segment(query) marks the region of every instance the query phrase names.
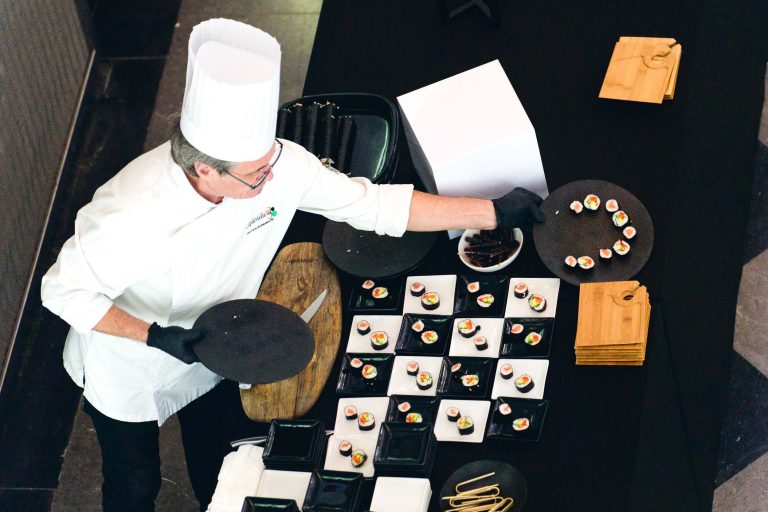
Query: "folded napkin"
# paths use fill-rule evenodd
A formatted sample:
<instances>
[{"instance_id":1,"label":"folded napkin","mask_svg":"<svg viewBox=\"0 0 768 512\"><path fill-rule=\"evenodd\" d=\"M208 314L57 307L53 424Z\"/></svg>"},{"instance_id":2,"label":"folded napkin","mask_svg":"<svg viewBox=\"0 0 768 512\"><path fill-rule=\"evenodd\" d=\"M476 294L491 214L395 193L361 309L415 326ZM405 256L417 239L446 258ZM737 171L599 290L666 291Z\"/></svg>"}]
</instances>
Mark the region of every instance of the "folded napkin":
<instances>
[{"instance_id":1,"label":"folded napkin","mask_svg":"<svg viewBox=\"0 0 768 512\"><path fill-rule=\"evenodd\" d=\"M370 512L427 512L432 492L429 480L423 478L379 477L376 481L373 497L370 508Z\"/></svg>"},{"instance_id":2,"label":"folded napkin","mask_svg":"<svg viewBox=\"0 0 768 512\"><path fill-rule=\"evenodd\" d=\"M227 455L224 459L218 477L218 483L211 502L208 507L207 512L241 512L245 497L256 495L264 468L262 460L263 448L255 445L242 445L235 451Z\"/></svg>"}]
</instances>

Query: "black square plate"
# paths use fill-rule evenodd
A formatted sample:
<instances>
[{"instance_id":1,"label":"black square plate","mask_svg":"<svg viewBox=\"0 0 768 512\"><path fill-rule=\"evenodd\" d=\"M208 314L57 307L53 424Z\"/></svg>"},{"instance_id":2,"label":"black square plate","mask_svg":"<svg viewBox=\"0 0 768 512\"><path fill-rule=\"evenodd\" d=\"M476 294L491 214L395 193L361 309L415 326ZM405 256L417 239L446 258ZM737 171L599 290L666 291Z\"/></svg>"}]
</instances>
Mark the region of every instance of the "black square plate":
<instances>
[{"instance_id":1,"label":"black square plate","mask_svg":"<svg viewBox=\"0 0 768 512\"><path fill-rule=\"evenodd\" d=\"M436 443L434 436L432 423L409 424L405 423L391 423L385 422L380 430L374 458L374 465L378 467L395 466L399 468L422 467L428 464L430 457L434 456L434 450Z\"/></svg>"},{"instance_id":2,"label":"black square plate","mask_svg":"<svg viewBox=\"0 0 768 512\"><path fill-rule=\"evenodd\" d=\"M418 413L422 415L422 423L435 423L440 401L438 397L416 396L393 395L390 398L386 420L387 422L398 423L404 423L408 413ZM401 412L397 407L405 402L409 403L411 407L407 412Z\"/></svg>"},{"instance_id":3,"label":"black square plate","mask_svg":"<svg viewBox=\"0 0 768 512\"><path fill-rule=\"evenodd\" d=\"M366 289L361 285L367 280L357 279L352 280L352 290L350 298L349 307L350 311L357 312L390 312L398 310L400 306L403 290L404 282L402 278L394 278L384 279L371 279L374 283L374 287L370 289ZM386 297L377 299L373 297L373 290L379 287L385 287L388 291Z\"/></svg>"},{"instance_id":4,"label":"black square plate","mask_svg":"<svg viewBox=\"0 0 768 512\"><path fill-rule=\"evenodd\" d=\"M360 493L363 482L363 475L359 473L324 470L318 470L312 474L302 509L305 512L355 512L360 498Z\"/></svg>"},{"instance_id":5,"label":"black square plate","mask_svg":"<svg viewBox=\"0 0 768 512\"><path fill-rule=\"evenodd\" d=\"M309 468L313 467L325 445L325 429L322 422L315 420L272 420L263 454L263 460L266 467L271 468L281 468L300 467Z\"/></svg>"},{"instance_id":6,"label":"black square plate","mask_svg":"<svg viewBox=\"0 0 768 512\"><path fill-rule=\"evenodd\" d=\"M337 394L343 396L386 396L395 356L392 354L345 354L341 369L337 386ZM353 358L358 358L362 361L364 365L371 364L377 368L377 377L371 381L363 379L360 371L351 367L350 362Z\"/></svg>"},{"instance_id":7,"label":"black square plate","mask_svg":"<svg viewBox=\"0 0 768 512\"><path fill-rule=\"evenodd\" d=\"M499 397L496 401L487 428L487 437L492 438L521 441L539 441L548 405L548 400L538 400L507 397ZM529 422L528 428L524 430L516 430L513 426L513 421L520 418L527 418ZM506 403L511 407L511 413L505 416L499 412L499 407Z\"/></svg>"},{"instance_id":8,"label":"black square plate","mask_svg":"<svg viewBox=\"0 0 768 512\"><path fill-rule=\"evenodd\" d=\"M467 357L445 357L443 361L437 392L438 396L442 398L474 398L483 399L487 398L492 388L494 376L493 377L494 359ZM474 388L467 388L462 384L461 375L476 374L479 378L479 384ZM457 372L451 372L452 365L461 363L461 369Z\"/></svg>"},{"instance_id":9,"label":"black square plate","mask_svg":"<svg viewBox=\"0 0 768 512\"><path fill-rule=\"evenodd\" d=\"M299 512L299 509L295 500L291 499L268 498L260 497L245 497L241 512Z\"/></svg>"},{"instance_id":10,"label":"black square plate","mask_svg":"<svg viewBox=\"0 0 768 512\"><path fill-rule=\"evenodd\" d=\"M554 318L505 318L500 357L517 358L546 358L550 355L551 343L554 326ZM532 333L537 333L541 335L541 339L538 344L534 345L529 344L525 340ZM519 324L523 326L523 330L518 334L512 334L512 325Z\"/></svg>"},{"instance_id":11,"label":"black square plate","mask_svg":"<svg viewBox=\"0 0 768 512\"><path fill-rule=\"evenodd\" d=\"M454 305L454 313L465 316L480 317L502 317L504 314L508 290L509 276L496 276L468 275L466 276L458 276L456 284L456 293ZM494 302L488 307L481 307L477 301L478 296L491 293L494 297ZM469 293L467 285L476 281L480 286L478 291L474 293Z\"/></svg>"},{"instance_id":12,"label":"black square plate","mask_svg":"<svg viewBox=\"0 0 768 512\"><path fill-rule=\"evenodd\" d=\"M453 320L451 316L437 316L410 314L404 314L396 347L396 353L400 355L428 355L439 356L444 355L449 344L451 332L451 328ZM428 331L435 331L438 336L438 340L432 344L427 344L423 342L421 336ZM413 325L419 321L423 322L424 328L418 332L413 329Z\"/></svg>"}]
</instances>

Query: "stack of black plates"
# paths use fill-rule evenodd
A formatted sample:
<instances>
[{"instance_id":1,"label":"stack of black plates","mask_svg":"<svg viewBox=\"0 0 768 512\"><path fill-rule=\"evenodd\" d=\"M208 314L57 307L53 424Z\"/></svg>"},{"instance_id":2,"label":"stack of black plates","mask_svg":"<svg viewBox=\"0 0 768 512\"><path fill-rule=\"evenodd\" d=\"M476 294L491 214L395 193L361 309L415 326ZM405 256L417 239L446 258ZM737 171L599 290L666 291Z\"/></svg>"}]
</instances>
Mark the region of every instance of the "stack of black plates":
<instances>
[{"instance_id":1,"label":"stack of black plates","mask_svg":"<svg viewBox=\"0 0 768 512\"><path fill-rule=\"evenodd\" d=\"M242 507L241 512L299 512L299 509L295 500L289 499L268 498L260 497L246 497Z\"/></svg>"},{"instance_id":2,"label":"stack of black plates","mask_svg":"<svg viewBox=\"0 0 768 512\"><path fill-rule=\"evenodd\" d=\"M302 509L305 512L355 512L360 510L362 487L364 479L362 473L321 470L317 470L312 473Z\"/></svg>"},{"instance_id":3,"label":"stack of black plates","mask_svg":"<svg viewBox=\"0 0 768 512\"><path fill-rule=\"evenodd\" d=\"M428 478L433 468L437 445L437 441L434 435L432 423L394 423L384 422L381 427L374 457L374 466L378 476L395 476Z\"/></svg>"},{"instance_id":4,"label":"stack of black plates","mask_svg":"<svg viewBox=\"0 0 768 512\"><path fill-rule=\"evenodd\" d=\"M322 422L314 420L272 420L263 454L263 460L265 467L269 469L295 471L311 471L319 466L325 452L326 442L325 428Z\"/></svg>"}]
</instances>

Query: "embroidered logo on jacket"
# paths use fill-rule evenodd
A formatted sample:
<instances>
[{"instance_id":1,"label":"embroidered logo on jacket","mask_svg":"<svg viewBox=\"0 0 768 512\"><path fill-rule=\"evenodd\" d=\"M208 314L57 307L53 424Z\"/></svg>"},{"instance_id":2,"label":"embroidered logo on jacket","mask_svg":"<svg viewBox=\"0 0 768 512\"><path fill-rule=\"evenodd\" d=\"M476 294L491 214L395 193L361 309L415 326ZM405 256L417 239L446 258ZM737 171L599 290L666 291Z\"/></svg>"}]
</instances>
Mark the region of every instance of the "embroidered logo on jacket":
<instances>
[{"instance_id":1,"label":"embroidered logo on jacket","mask_svg":"<svg viewBox=\"0 0 768 512\"><path fill-rule=\"evenodd\" d=\"M246 234L249 234L266 225L273 221L276 217L278 213L274 207L269 207L256 216L249 220L246 226Z\"/></svg>"}]
</instances>

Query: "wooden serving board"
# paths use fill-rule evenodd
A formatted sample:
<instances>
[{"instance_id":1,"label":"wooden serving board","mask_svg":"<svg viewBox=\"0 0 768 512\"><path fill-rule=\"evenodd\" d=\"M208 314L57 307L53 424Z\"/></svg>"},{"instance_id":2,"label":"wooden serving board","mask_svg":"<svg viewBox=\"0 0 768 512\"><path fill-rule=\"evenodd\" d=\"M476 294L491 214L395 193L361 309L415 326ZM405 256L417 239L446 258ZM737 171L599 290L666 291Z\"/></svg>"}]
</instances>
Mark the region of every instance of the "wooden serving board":
<instances>
[{"instance_id":1,"label":"wooden serving board","mask_svg":"<svg viewBox=\"0 0 768 512\"><path fill-rule=\"evenodd\" d=\"M309 323L315 339L315 350L312 359L306 368L295 376L270 384L255 385L247 390L241 390L241 402L247 416L255 422L267 422L273 419L293 419L305 415L317 400L328 378L340 345L342 316L340 284L335 269L326 258L321 244L304 242L288 245L278 253L263 281L257 298L283 305L300 315L324 290L328 291L324 302Z\"/></svg>"}]
</instances>

